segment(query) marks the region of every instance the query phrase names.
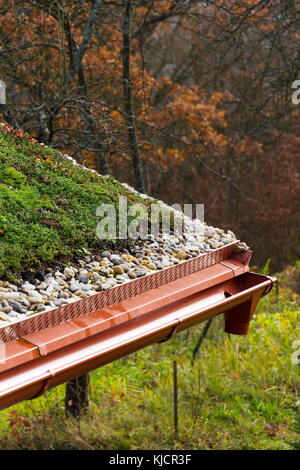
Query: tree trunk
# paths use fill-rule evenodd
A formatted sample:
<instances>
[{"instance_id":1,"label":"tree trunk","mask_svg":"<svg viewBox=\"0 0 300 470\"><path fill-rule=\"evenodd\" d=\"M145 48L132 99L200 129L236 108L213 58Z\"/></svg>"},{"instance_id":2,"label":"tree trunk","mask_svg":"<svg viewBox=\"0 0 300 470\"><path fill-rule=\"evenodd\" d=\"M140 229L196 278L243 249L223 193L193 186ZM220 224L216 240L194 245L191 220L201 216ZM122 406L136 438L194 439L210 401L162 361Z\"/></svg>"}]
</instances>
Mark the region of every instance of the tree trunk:
<instances>
[{"instance_id":1,"label":"tree trunk","mask_svg":"<svg viewBox=\"0 0 300 470\"><path fill-rule=\"evenodd\" d=\"M123 81L124 103L126 124L127 128L128 140L133 163L133 167L135 180L135 185L137 190L143 193L145 192L142 164L139 149L136 132L136 119L134 113L132 97L132 86L130 66L131 66L130 60L131 44L131 15L132 11L131 4L131 0L124 0L123 3L124 7L123 18Z\"/></svg>"},{"instance_id":2,"label":"tree trunk","mask_svg":"<svg viewBox=\"0 0 300 470\"><path fill-rule=\"evenodd\" d=\"M78 76L79 88L82 99L86 101L86 105L83 105L85 112L85 118L87 122L87 126L90 132L91 138L95 147L95 151L97 155L97 168L103 175L107 175L110 173L108 163L105 155L104 148L91 111L90 106L88 102L88 88L86 84L84 69L81 61L78 70ZM64 27L67 34L69 48L70 68L74 67L74 57L77 55L78 47L72 35L70 26L68 21L64 21Z\"/></svg>"},{"instance_id":3,"label":"tree trunk","mask_svg":"<svg viewBox=\"0 0 300 470\"><path fill-rule=\"evenodd\" d=\"M71 380L66 384L66 388L65 407L67 414L75 418L79 417L82 414L88 410L89 402L88 397L89 379L89 375L87 374L82 376L77 377Z\"/></svg>"}]
</instances>

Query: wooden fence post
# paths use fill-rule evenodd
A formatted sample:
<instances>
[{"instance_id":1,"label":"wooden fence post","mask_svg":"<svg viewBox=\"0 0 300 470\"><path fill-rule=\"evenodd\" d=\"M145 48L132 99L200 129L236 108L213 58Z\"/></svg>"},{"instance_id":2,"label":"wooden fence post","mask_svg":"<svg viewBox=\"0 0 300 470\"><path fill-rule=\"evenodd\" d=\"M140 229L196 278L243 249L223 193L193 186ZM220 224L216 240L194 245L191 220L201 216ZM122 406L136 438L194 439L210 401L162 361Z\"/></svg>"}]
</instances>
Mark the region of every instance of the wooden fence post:
<instances>
[{"instance_id":1,"label":"wooden fence post","mask_svg":"<svg viewBox=\"0 0 300 470\"><path fill-rule=\"evenodd\" d=\"M75 378L71 380L66 384L66 388L65 407L67 414L75 418L79 417L80 415L88 410L89 402L88 398L89 384L89 375L87 374Z\"/></svg>"}]
</instances>

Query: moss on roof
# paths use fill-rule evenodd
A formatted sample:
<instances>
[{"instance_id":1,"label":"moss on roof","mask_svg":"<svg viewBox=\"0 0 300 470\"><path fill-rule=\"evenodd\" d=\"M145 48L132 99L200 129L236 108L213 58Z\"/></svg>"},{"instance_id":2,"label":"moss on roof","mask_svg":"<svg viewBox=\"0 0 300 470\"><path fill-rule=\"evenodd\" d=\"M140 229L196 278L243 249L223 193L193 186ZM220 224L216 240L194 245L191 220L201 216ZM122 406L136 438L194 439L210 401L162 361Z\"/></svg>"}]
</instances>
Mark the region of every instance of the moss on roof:
<instances>
[{"instance_id":1,"label":"moss on roof","mask_svg":"<svg viewBox=\"0 0 300 470\"><path fill-rule=\"evenodd\" d=\"M112 177L105 177L76 166L57 151L41 145L33 139L19 131L15 131L3 124L0 130L0 277L13 277L21 271L35 269L56 260L69 260L80 250L90 250L99 247L99 241L96 237L96 228L97 224L96 211L97 206L102 203L110 203L116 206L120 195L128 195L126 188ZM131 202L141 202L140 198L130 192Z\"/></svg>"}]
</instances>

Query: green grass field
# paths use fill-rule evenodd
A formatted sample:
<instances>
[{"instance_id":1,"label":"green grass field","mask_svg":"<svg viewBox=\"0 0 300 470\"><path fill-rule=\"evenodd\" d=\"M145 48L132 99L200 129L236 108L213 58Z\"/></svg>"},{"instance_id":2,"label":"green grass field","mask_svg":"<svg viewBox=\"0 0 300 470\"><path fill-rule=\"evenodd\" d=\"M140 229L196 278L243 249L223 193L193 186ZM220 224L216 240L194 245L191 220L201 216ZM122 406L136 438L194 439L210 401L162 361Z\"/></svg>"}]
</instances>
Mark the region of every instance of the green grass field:
<instances>
[{"instance_id":1,"label":"green grass field","mask_svg":"<svg viewBox=\"0 0 300 470\"><path fill-rule=\"evenodd\" d=\"M294 417L300 413L300 367L291 363L293 341L300 338L300 297L288 288L289 279L283 274L278 297L275 291L262 300L248 337L229 336L222 331L222 318L216 319L193 367L191 365L191 353L202 326L184 332L165 344L155 345L101 368L91 374L90 413L79 420L67 419L64 412L64 385L51 391L35 401L22 403L0 413L2 449L214 449L290 449L288 442L295 437L292 431ZM179 401L179 435L175 439L173 424L172 361L178 359Z\"/></svg>"}]
</instances>

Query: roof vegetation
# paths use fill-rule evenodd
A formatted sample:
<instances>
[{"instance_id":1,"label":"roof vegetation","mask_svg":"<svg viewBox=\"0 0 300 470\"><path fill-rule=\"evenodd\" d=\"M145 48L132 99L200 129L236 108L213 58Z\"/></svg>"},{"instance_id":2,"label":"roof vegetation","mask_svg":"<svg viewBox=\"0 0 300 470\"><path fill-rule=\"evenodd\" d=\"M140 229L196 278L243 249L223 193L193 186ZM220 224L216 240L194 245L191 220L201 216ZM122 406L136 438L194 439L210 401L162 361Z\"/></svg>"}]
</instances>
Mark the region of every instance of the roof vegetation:
<instances>
[{"instance_id":1,"label":"roof vegetation","mask_svg":"<svg viewBox=\"0 0 300 470\"><path fill-rule=\"evenodd\" d=\"M0 133L0 277L16 277L20 272L43 266L57 260L71 260L76 253L99 248L100 241L96 238L96 228L97 224L96 209L99 204L106 203L117 205L119 196L128 194L126 188L112 177L105 177L76 166L57 151L39 144L32 138L3 124ZM141 198L130 193L131 202L141 202Z\"/></svg>"}]
</instances>

